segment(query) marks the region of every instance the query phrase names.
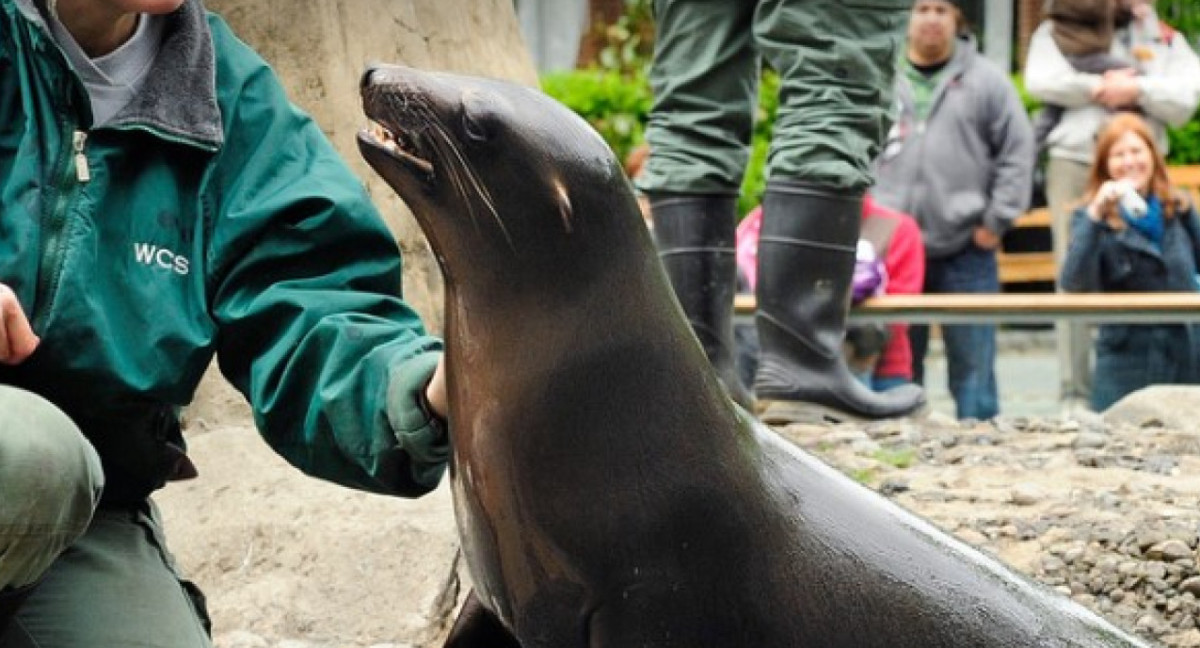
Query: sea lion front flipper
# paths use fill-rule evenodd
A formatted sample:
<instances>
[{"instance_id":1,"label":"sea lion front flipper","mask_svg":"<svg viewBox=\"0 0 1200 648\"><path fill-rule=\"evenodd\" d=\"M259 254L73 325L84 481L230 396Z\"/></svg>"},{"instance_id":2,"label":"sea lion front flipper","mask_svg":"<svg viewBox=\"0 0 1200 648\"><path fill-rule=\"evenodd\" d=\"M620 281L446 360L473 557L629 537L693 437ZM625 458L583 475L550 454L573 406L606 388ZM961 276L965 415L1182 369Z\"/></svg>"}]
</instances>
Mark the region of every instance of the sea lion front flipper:
<instances>
[{"instance_id":1,"label":"sea lion front flipper","mask_svg":"<svg viewBox=\"0 0 1200 648\"><path fill-rule=\"evenodd\" d=\"M521 648L519 641L509 632L495 615L480 603L473 589L468 595L451 630L443 648Z\"/></svg>"}]
</instances>

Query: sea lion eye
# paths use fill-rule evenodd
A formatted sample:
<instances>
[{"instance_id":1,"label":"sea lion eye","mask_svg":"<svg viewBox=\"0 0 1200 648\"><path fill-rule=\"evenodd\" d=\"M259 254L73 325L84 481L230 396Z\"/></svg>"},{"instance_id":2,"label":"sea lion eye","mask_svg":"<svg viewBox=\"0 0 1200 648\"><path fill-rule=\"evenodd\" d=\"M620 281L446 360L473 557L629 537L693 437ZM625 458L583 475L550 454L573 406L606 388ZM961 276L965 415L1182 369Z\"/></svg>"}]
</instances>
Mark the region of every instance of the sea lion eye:
<instances>
[{"instance_id":1,"label":"sea lion eye","mask_svg":"<svg viewBox=\"0 0 1200 648\"><path fill-rule=\"evenodd\" d=\"M494 134L497 122L495 108L492 101L485 95L477 93L471 93L463 96L463 126L465 135L474 142L485 142L491 139Z\"/></svg>"}]
</instances>

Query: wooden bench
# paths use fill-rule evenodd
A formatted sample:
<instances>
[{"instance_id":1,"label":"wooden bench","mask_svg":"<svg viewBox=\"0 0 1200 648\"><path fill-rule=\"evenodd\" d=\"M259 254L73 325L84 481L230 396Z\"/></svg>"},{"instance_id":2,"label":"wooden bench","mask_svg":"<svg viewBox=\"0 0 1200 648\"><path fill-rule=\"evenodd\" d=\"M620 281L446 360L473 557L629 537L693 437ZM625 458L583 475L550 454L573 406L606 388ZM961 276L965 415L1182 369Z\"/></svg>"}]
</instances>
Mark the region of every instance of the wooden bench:
<instances>
[{"instance_id":1,"label":"wooden bench","mask_svg":"<svg viewBox=\"0 0 1200 648\"><path fill-rule=\"evenodd\" d=\"M1009 251L1002 248L997 254L998 275L1001 285L1043 282L1055 283L1057 278L1057 267L1051 250L1026 251ZM1027 231L1038 229L1049 231L1053 222L1049 208L1043 207L1027 212L1017 219L1012 230Z\"/></svg>"},{"instance_id":2,"label":"wooden bench","mask_svg":"<svg viewBox=\"0 0 1200 648\"><path fill-rule=\"evenodd\" d=\"M1054 284L1057 279L1057 268L1052 251L1007 251L1001 250L997 255L999 279L1002 285L1044 282ZM1190 193L1194 204L1200 205L1200 165L1168 165L1168 175L1173 185ZM1049 209L1043 207L1031 210L1018 218L1014 224L1013 230L1050 230L1052 221Z\"/></svg>"},{"instance_id":3,"label":"wooden bench","mask_svg":"<svg viewBox=\"0 0 1200 648\"><path fill-rule=\"evenodd\" d=\"M1040 323L1064 320L1134 323L1200 322L1200 293L1036 293L887 295L868 299L851 309L850 318L855 321L898 321L914 323ZM735 311L740 317L752 314L756 306L754 295L743 294L735 296Z\"/></svg>"}]
</instances>

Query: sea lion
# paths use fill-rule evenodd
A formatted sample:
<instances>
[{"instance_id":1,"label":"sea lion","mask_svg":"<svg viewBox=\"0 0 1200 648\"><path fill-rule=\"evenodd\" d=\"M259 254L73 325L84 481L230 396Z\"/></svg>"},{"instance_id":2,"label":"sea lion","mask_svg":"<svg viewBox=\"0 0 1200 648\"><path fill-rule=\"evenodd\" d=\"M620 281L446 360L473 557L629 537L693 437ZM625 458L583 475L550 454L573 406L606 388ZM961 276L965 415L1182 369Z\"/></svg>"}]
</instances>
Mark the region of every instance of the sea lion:
<instances>
[{"instance_id":1,"label":"sea lion","mask_svg":"<svg viewBox=\"0 0 1200 648\"><path fill-rule=\"evenodd\" d=\"M428 238L445 276L445 330L452 444L450 476L461 543L480 607L473 600L448 641L450 646L755 648L1124 647L1147 644L947 534L800 450L735 406L725 394L673 296L622 169L604 141L582 119L536 89L490 80L382 66L366 71L362 83L363 106L373 125L358 136L363 157L405 200Z\"/></svg>"}]
</instances>

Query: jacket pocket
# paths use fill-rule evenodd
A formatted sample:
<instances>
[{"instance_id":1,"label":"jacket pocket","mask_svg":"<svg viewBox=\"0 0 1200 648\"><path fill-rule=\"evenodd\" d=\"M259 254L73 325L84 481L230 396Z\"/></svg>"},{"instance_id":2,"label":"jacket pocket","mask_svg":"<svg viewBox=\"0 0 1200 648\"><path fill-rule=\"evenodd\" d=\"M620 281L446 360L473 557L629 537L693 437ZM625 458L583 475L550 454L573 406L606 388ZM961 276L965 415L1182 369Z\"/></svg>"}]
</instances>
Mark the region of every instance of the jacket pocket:
<instances>
[{"instance_id":1,"label":"jacket pocket","mask_svg":"<svg viewBox=\"0 0 1200 648\"><path fill-rule=\"evenodd\" d=\"M976 191L961 191L951 193L945 200L945 212L947 221L955 224L955 229L972 229L977 225L982 224L982 219L986 206L986 202L982 194Z\"/></svg>"}]
</instances>

